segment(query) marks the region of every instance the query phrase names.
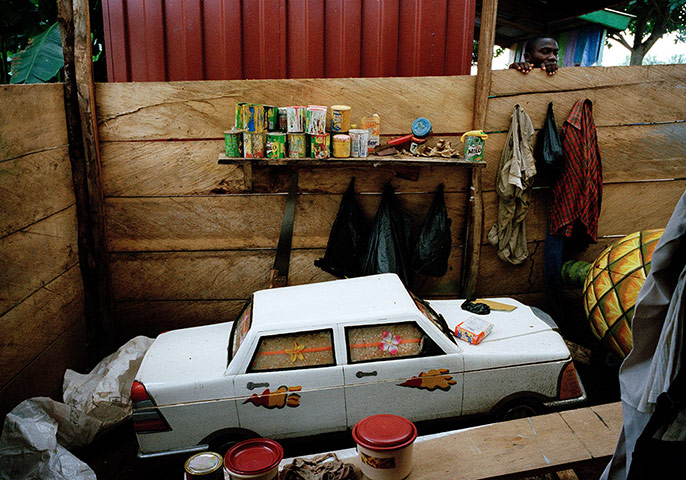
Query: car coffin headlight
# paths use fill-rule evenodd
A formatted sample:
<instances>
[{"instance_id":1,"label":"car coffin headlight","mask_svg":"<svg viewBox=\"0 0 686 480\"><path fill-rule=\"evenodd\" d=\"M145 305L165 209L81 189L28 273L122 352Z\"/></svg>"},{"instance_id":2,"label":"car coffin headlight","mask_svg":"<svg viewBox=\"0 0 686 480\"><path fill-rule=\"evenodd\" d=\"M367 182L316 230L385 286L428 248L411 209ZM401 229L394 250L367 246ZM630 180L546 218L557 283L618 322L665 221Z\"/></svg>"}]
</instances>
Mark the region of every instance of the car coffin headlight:
<instances>
[{"instance_id":1,"label":"car coffin headlight","mask_svg":"<svg viewBox=\"0 0 686 480\"><path fill-rule=\"evenodd\" d=\"M565 400L579 397L583 395L583 392L581 388L573 361L570 361L563 369L560 376L558 392L559 392L558 398L561 400Z\"/></svg>"},{"instance_id":2,"label":"car coffin headlight","mask_svg":"<svg viewBox=\"0 0 686 480\"><path fill-rule=\"evenodd\" d=\"M131 395L133 411L132 416L135 433L153 433L169 431L172 430L142 383L134 381L131 388Z\"/></svg>"}]
</instances>

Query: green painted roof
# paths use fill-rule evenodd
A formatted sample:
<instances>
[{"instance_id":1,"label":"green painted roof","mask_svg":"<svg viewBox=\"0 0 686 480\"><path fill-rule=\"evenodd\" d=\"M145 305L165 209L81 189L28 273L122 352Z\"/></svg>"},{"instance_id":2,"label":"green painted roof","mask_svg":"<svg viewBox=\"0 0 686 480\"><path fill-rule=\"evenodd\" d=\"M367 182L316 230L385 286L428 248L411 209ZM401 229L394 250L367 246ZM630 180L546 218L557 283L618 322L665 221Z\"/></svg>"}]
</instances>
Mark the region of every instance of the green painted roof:
<instances>
[{"instance_id":1,"label":"green painted roof","mask_svg":"<svg viewBox=\"0 0 686 480\"><path fill-rule=\"evenodd\" d=\"M607 9L602 10L579 16L578 18L591 22L599 24L611 29L622 31L627 29L632 16L622 13Z\"/></svg>"}]
</instances>

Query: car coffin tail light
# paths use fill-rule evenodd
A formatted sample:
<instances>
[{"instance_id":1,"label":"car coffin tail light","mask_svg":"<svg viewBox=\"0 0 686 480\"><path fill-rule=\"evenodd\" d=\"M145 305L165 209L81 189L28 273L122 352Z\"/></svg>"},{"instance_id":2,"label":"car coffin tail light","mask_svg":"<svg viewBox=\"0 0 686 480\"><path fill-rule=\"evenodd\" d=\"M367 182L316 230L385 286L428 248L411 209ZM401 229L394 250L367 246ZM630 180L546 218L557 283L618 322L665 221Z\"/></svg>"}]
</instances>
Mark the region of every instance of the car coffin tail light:
<instances>
[{"instance_id":1,"label":"car coffin tail light","mask_svg":"<svg viewBox=\"0 0 686 480\"><path fill-rule=\"evenodd\" d=\"M559 399L563 400L575 398L582 396L583 394L578 378L576 370L573 361L571 361L563 368L559 382Z\"/></svg>"},{"instance_id":2,"label":"car coffin tail light","mask_svg":"<svg viewBox=\"0 0 686 480\"><path fill-rule=\"evenodd\" d=\"M171 428L142 383L134 381L131 388L131 396L133 411L132 416L135 433L155 433L169 431Z\"/></svg>"}]
</instances>

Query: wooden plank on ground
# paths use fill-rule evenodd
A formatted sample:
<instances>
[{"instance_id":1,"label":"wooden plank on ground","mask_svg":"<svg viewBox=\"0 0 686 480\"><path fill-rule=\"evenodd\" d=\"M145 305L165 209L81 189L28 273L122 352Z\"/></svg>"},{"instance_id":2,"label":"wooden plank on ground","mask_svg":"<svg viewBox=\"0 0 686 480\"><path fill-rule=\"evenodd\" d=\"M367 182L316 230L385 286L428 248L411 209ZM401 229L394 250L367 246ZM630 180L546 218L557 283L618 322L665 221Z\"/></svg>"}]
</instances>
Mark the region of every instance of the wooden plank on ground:
<instances>
[{"instance_id":1,"label":"wooden plank on ground","mask_svg":"<svg viewBox=\"0 0 686 480\"><path fill-rule=\"evenodd\" d=\"M0 263L3 267L0 272L0 314L5 312L78 263L77 250L77 231L75 207L71 206L39 222L0 239Z\"/></svg>"},{"instance_id":2,"label":"wooden plank on ground","mask_svg":"<svg viewBox=\"0 0 686 480\"><path fill-rule=\"evenodd\" d=\"M620 85L633 85L645 83L678 82L686 78L686 65L649 65L645 66L599 67L586 67L560 68L555 76L551 77L539 70L535 70L525 75L512 70L493 71L490 94L497 97L527 93L535 93L557 91L570 91L595 88L610 87Z\"/></svg>"},{"instance_id":3,"label":"wooden plank on ground","mask_svg":"<svg viewBox=\"0 0 686 480\"><path fill-rule=\"evenodd\" d=\"M45 285L1 317L0 324L0 385L6 384L45 350L61 335L74 324L83 322L84 314L83 287L79 267L74 266L58 277Z\"/></svg>"},{"instance_id":4,"label":"wooden plank on ground","mask_svg":"<svg viewBox=\"0 0 686 480\"><path fill-rule=\"evenodd\" d=\"M489 100L489 108L484 129L488 132L505 131L509 129L514 104L520 104L530 117L535 128L540 129L544 122L549 102L554 102L556 120L567 118L574 104L579 100L590 99L593 103L593 115L596 126L618 126L622 125L682 121L686 110L686 96L680 94L684 80L678 81L623 85L558 92L527 94L493 98Z\"/></svg>"},{"instance_id":5,"label":"wooden plank on ground","mask_svg":"<svg viewBox=\"0 0 686 480\"><path fill-rule=\"evenodd\" d=\"M111 258L114 299L119 302L134 301L179 300L185 301L208 300L244 300L257 290L269 288L269 273L273 264L275 250L270 249L203 252L164 252L112 253ZM325 249L297 249L292 251L289 272L289 284L293 285L333 280L336 278L313 265L315 260L323 257ZM434 294L456 297L462 249L453 247L449 260L450 270L441 278L417 278L415 291L427 297Z\"/></svg>"},{"instance_id":6,"label":"wooden plank on ground","mask_svg":"<svg viewBox=\"0 0 686 480\"><path fill-rule=\"evenodd\" d=\"M250 102L282 106L317 104L329 106L339 104L351 105L351 123L359 125L360 117L378 113L381 120L381 133L391 135L408 133L412 121L419 116L430 116L434 131L442 134L462 132L470 129L474 84L474 76L447 76L439 77L349 78L325 79L246 80L179 82L102 83L96 85L98 121L102 140L185 139L223 138L223 132L234 124L234 110L236 102Z\"/></svg>"},{"instance_id":7,"label":"wooden plank on ground","mask_svg":"<svg viewBox=\"0 0 686 480\"><path fill-rule=\"evenodd\" d=\"M107 198L107 208L109 247L111 251L127 251L214 250L244 248L275 248L279 237L286 195L222 195L216 196L125 198ZM342 199L341 195L308 194L298 196L294 223L293 248L325 248ZM421 194L396 194L397 203L413 220L416 233L427 215L434 196L433 192ZM466 194L450 193L445 195L448 214L452 221L453 243L459 242ZM381 198L381 194L359 195L357 199L368 225L372 223Z\"/></svg>"},{"instance_id":8,"label":"wooden plank on ground","mask_svg":"<svg viewBox=\"0 0 686 480\"><path fill-rule=\"evenodd\" d=\"M16 158L28 154L66 145L67 141L66 120L64 110L63 85L58 83L54 84L14 85L0 85L0 105L2 105L2 115L0 115L0 161Z\"/></svg>"},{"instance_id":9,"label":"wooden plank on ground","mask_svg":"<svg viewBox=\"0 0 686 480\"><path fill-rule=\"evenodd\" d=\"M63 146L27 155L0 163L0 228L0 237L5 236L69 206L74 204L74 193L67 147Z\"/></svg>"},{"instance_id":10,"label":"wooden plank on ground","mask_svg":"<svg viewBox=\"0 0 686 480\"><path fill-rule=\"evenodd\" d=\"M432 439L416 442L413 448L413 468L407 480L472 480L494 478L520 478L546 472L566 469L591 462L608 461L614 450L621 424L621 404L613 403L598 409L594 407L515 420L487 425ZM359 465L359 457L352 460Z\"/></svg>"}]
</instances>

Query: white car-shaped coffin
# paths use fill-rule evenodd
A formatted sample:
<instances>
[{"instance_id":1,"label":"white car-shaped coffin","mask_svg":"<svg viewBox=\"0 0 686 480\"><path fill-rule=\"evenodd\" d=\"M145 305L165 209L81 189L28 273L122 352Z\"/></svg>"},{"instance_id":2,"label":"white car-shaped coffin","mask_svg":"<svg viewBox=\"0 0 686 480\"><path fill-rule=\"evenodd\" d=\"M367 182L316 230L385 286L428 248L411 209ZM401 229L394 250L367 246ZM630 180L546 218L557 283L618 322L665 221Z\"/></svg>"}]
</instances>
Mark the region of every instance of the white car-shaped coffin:
<instances>
[{"instance_id":1,"label":"white car-shaped coffin","mask_svg":"<svg viewBox=\"0 0 686 480\"><path fill-rule=\"evenodd\" d=\"M473 315L461 308L462 300L423 301L408 292L395 274L373 276L257 291L236 321L161 333L146 354L132 386L133 420L142 457L191 452L209 448L219 451L241 438L258 435L275 439L306 436L352 428L357 421L377 413L397 414L413 421L478 414L528 415L555 407L576 405L586 398L566 345L549 318L512 299L495 299L517 307L512 312L494 311L481 317L495 326L477 346L454 338L454 327Z\"/></svg>"}]
</instances>

